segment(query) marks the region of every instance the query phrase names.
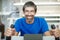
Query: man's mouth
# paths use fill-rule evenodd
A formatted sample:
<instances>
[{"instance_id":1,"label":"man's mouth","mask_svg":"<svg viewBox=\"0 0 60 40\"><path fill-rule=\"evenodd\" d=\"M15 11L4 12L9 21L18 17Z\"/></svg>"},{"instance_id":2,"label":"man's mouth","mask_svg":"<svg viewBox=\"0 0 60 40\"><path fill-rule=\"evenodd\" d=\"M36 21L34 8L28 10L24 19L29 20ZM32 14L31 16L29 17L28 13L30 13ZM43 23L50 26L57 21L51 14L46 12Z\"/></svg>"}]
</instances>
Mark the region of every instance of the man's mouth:
<instances>
[{"instance_id":1,"label":"man's mouth","mask_svg":"<svg viewBox=\"0 0 60 40\"><path fill-rule=\"evenodd\" d=\"M32 15L25 15L28 16L34 16Z\"/></svg>"},{"instance_id":2,"label":"man's mouth","mask_svg":"<svg viewBox=\"0 0 60 40\"><path fill-rule=\"evenodd\" d=\"M27 16L27 18L33 18L33 16Z\"/></svg>"},{"instance_id":3,"label":"man's mouth","mask_svg":"<svg viewBox=\"0 0 60 40\"><path fill-rule=\"evenodd\" d=\"M31 17L26 17L29 18L33 18Z\"/></svg>"}]
</instances>

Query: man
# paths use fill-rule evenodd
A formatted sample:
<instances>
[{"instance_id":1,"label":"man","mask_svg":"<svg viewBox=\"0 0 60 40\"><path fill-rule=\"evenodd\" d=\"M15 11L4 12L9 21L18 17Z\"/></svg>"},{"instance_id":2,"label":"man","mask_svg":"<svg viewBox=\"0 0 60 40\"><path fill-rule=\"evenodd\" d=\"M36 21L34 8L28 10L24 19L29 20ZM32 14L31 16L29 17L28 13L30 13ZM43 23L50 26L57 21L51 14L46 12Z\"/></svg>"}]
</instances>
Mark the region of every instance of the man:
<instances>
[{"instance_id":1,"label":"man","mask_svg":"<svg viewBox=\"0 0 60 40\"><path fill-rule=\"evenodd\" d=\"M8 28L6 32L5 33L6 36L11 36L16 35L14 36L18 35L19 32L21 32L21 36L24 36L24 34L43 34L47 36L51 35L50 34L47 23L44 18L34 17L37 11L37 6L31 1L27 2L26 2L23 7L23 12L25 16L26 17L18 19L15 23L15 25L14 29Z\"/></svg>"}]
</instances>

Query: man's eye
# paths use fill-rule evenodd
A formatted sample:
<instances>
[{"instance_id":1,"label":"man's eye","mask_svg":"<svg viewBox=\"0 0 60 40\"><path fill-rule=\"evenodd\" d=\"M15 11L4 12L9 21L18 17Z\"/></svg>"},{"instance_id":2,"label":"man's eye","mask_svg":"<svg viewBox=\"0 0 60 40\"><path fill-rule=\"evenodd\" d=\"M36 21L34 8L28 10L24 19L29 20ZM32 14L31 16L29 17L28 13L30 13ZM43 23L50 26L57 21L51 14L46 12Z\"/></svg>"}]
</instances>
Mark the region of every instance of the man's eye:
<instances>
[{"instance_id":1,"label":"man's eye","mask_svg":"<svg viewBox=\"0 0 60 40\"><path fill-rule=\"evenodd\" d=\"M27 12L28 12L28 10L24 11Z\"/></svg>"},{"instance_id":2,"label":"man's eye","mask_svg":"<svg viewBox=\"0 0 60 40\"><path fill-rule=\"evenodd\" d=\"M34 10L30 11L33 12L34 12Z\"/></svg>"}]
</instances>

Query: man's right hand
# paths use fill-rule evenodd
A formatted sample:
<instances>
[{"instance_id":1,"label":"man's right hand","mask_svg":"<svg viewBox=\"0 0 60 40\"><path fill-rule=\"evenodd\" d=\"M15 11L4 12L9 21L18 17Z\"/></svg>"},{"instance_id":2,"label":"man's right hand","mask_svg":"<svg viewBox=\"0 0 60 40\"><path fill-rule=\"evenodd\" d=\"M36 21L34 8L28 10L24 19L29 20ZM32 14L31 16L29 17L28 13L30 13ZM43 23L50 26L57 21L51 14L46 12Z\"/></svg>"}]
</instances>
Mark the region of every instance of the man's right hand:
<instances>
[{"instance_id":1,"label":"man's right hand","mask_svg":"<svg viewBox=\"0 0 60 40\"><path fill-rule=\"evenodd\" d=\"M3 34L6 36L14 36L16 31L15 32L15 28L7 28L6 32Z\"/></svg>"}]
</instances>

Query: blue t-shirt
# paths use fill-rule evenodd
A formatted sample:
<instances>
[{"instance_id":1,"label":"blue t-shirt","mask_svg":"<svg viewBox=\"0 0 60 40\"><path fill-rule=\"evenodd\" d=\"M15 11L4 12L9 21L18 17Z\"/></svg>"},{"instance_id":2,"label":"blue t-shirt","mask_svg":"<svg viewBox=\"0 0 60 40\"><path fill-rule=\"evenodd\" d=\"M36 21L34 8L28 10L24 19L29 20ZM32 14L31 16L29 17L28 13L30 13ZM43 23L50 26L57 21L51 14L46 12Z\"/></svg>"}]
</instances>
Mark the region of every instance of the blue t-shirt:
<instances>
[{"instance_id":1,"label":"blue t-shirt","mask_svg":"<svg viewBox=\"0 0 60 40\"><path fill-rule=\"evenodd\" d=\"M43 19L45 18L34 17L34 22L32 24L28 24L26 21L26 18L25 17L23 18L18 19L15 23L15 26L16 32L21 32L21 36L24 36L24 34L42 34L47 31L49 30L48 27L47 22Z\"/></svg>"}]
</instances>

